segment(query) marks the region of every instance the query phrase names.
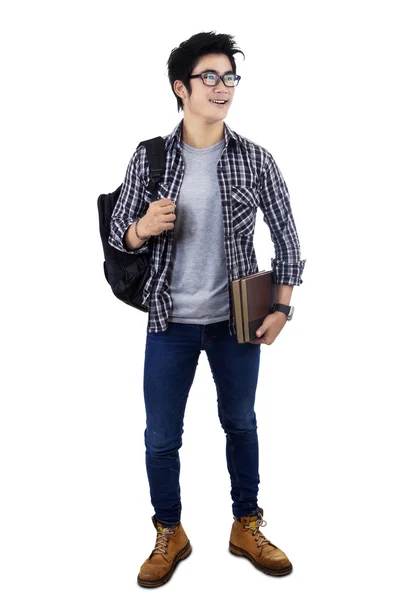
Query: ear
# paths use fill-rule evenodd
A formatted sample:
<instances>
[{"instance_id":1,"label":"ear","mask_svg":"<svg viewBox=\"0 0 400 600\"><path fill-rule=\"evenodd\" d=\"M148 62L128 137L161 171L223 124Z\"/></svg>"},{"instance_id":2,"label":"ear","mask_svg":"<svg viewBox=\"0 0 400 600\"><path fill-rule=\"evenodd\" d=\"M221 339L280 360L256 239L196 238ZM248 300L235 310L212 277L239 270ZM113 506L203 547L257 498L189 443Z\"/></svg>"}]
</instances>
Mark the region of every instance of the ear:
<instances>
[{"instance_id":1,"label":"ear","mask_svg":"<svg viewBox=\"0 0 400 600\"><path fill-rule=\"evenodd\" d=\"M173 87L175 94L181 98L182 100L187 98L188 94L186 88L181 80L176 80L174 83Z\"/></svg>"}]
</instances>

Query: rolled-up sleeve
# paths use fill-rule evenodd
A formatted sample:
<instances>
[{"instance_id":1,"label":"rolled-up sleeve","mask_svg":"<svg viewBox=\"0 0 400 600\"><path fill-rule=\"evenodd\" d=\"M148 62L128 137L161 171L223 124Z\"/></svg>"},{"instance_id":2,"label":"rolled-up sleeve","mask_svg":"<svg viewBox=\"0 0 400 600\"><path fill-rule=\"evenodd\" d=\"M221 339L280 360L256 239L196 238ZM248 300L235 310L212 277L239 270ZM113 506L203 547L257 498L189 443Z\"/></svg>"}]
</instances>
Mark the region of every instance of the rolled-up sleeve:
<instances>
[{"instance_id":1,"label":"rolled-up sleeve","mask_svg":"<svg viewBox=\"0 0 400 600\"><path fill-rule=\"evenodd\" d=\"M282 175L271 154L267 151L267 157L260 180L260 207L263 213L263 220L269 226L271 237L275 251L275 257L271 260L274 282L280 285L299 285L303 282L301 278L306 260L301 260L300 244L291 208L288 188Z\"/></svg>"},{"instance_id":2,"label":"rolled-up sleeve","mask_svg":"<svg viewBox=\"0 0 400 600\"><path fill-rule=\"evenodd\" d=\"M131 254L149 253L149 241L147 241L139 248L135 250L129 250L125 245L124 237L127 230L133 222L137 220L145 214L148 207L148 203L145 199L145 193L146 185L143 179L140 175L146 167L147 163L144 146L140 146L133 155L129 163L119 197L112 214L110 228L109 244L119 250Z\"/></svg>"}]
</instances>

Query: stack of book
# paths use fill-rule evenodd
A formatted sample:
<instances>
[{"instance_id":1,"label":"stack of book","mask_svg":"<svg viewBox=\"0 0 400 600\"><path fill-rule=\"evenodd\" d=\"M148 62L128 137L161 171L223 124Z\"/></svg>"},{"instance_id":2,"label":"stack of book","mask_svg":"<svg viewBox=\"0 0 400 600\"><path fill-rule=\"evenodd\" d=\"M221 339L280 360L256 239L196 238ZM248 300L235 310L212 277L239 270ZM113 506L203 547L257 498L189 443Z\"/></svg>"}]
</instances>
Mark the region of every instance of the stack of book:
<instances>
[{"instance_id":1,"label":"stack of book","mask_svg":"<svg viewBox=\"0 0 400 600\"><path fill-rule=\"evenodd\" d=\"M238 343L243 343L250 342L257 339L256 332L259 327L263 322L266 316L272 312L273 305L276 301L277 286L273 282L272 270L270 271L262 271L252 275L236 280L232 281L232 294L233 298L235 323Z\"/></svg>"}]
</instances>

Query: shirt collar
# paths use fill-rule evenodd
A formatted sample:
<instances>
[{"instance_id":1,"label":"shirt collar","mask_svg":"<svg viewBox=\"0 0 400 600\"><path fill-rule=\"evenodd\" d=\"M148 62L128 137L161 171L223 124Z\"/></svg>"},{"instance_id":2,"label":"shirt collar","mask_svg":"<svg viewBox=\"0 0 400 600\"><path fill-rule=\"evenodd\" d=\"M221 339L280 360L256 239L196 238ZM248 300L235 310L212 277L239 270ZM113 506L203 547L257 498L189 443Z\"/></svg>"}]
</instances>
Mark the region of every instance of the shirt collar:
<instances>
[{"instance_id":1,"label":"shirt collar","mask_svg":"<svg viewBox=\"0 0 400 600\"><path fill-rule=\"evenodd\" d=\"M175 141L179 146L181 143L182 130L183 118L176 126L170 135L167 143L166 144L166 150L168 151L172 146ZM238 135L224 122L224 135L225 143L224 147L228 146L231 139L236 140L234 141L239 142Z\"/></svg>"},{"instance_id":2,"label":"shirt collar","mask_svg":"<svg viewBox=\"0 0 400 600\"><path fill-rule=\"evenodd\" d=\"M228 145L230 139L236 140L234 141L239 142L239 138L237 134L225 123L224 124L224 131L225 141L225 145Z\"/></svg>"}]
</instances>

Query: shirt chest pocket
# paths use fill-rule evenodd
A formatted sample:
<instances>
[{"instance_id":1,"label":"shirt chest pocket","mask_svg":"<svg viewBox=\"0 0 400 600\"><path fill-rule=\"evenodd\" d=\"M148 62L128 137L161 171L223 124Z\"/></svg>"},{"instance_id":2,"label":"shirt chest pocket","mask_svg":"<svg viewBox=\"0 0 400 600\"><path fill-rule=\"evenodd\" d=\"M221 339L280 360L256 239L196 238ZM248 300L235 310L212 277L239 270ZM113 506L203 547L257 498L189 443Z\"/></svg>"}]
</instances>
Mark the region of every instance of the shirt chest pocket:
<instances>
[{"instance_id":1,"label":"shirt chest pocket","mask_svg":"<svg viewBox=\"0 0 400 600\"><path fill-rule=\"evenodd\" d=\"M158 183L157 196L157 200L159 200L163 198L170 198L170 193L165 184L160 183L159 185Z\"/></svg>"},{"instance_id":2,"label":"shirt chest pocket","mask_svg":"<svg viewBox=\"0 0 400 600\"><path fill-rule=\"evenodd\" d=\"M157 183L157 196L154 200L161 200L159 199L170 197L169 192L167 188L163 183L159 183L158 185ZM145 202L149 204L152 200L152 192L150 192L146 187L145 193L145 197L144 195Z\"/></svg>"},{"instance_id":3,"label":"shirt chest pocket","mask_svg":"<svg viewBox=\"0 0 400 600\"><path fill-rule=\"evenodd\" d=\"M231 191L232 215L233 229L236 234L241 235L252 235L254 232L258 204L256 191L255 188L240 186L232 186Z\"/></svg>"}]
</instances>

